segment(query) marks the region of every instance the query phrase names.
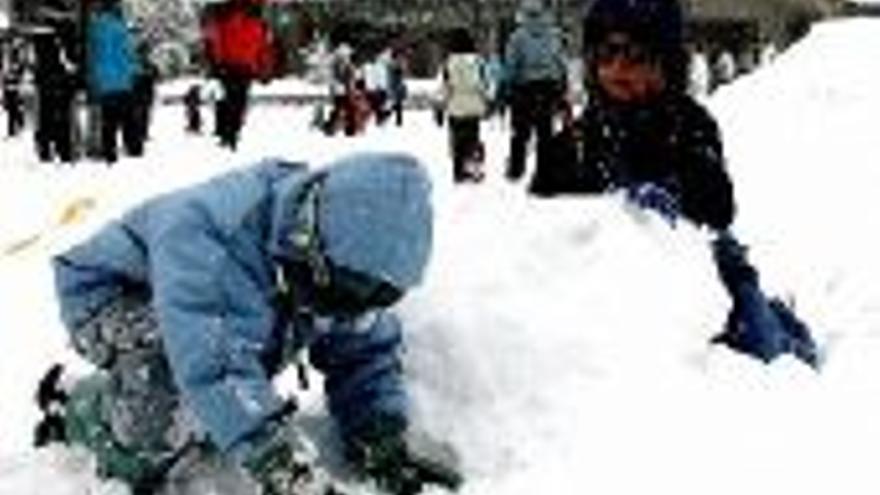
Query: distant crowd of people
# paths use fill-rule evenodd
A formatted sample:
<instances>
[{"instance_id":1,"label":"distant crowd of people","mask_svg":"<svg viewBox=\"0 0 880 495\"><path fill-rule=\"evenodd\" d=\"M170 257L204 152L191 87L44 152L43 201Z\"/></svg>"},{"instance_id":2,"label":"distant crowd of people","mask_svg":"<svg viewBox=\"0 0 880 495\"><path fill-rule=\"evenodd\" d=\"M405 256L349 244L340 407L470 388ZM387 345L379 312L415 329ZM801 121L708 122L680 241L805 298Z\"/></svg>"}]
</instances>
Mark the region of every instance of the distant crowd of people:
<instances>
[{"instance_id":1,"label":"distant crowd of people","mask_svg":"<svg viewBox=\"0 0 880 495\"><path fill-rule=\"evenodd\" d=\"M83 57L78 57L78 43L65 20L47 19L44 23L25 26L9 48L3 79L3 105L7 118L7 136L15 136L24 129L29 102L24 93L23 84L28 76L33 85L34 138L37 155L41 161L74 162L83 155L93 155L113 164L118 158L118 142L120 138L126 153L133 156L142 156L149 133L149 125L159 72L151 59L148 45L136 35L126 22L118 0L102 0L94 4L88 16ZM79 101L86 101L87 113L85 129L80 125L81 120Z\"/></svg>"},{"instance_id":2,"label":"distant crowd of people","mask_svg":"<svg viewBox=\"0 0 880 495\"><path fill-rule=\"evenodd\" d=\"M14 136L24 128L27 102L21 87L28 72L35 84L35 145L40 160L72 162L85 153L112 163L118 159L120 141L125 155L142 156L148 139L158 73L148 46L129 25L117 0L101 0L94 5L88 17L85 56L78 59L63 32L50 24L30 27L27 45L20 40L11 47L2 80L8 136ZM487 48L465 27L448 32L443 48L446 55L439 69L438 92L432 103L438 124L448 124L452 176L457 183L482 180L486 150L480 136L480 124L486 117L497 116L505 123L509 117L511 134L506 166L506 177L515 181L526 175L530 144L535 135L535 176L542 177L552 136L572 124L574 108L582 103L578 96L592 76L582 73L585 60L572 60L566 52L561 31L552 13L537 2L524 2L516 15L517 26L500 52ZM260 4L247 0L227 0L206 17L202 26L207 74L220 88L212 95L214 132L220 145L236 150L245 124L253 82L270 80L274 74L273 34L263 16ZM389 39L383 49L365 53L342 41L326 54L328 105L316 105L311 124L327 135L359 135L372 122L382 127L389 120L402 127L407 97L408 48L397 40ZM769 42L759 53L736 57L729 51L690 46L688 92L701 98L758 64L768 63L777 52ZM187 133L201 133L204 122L201 110L207 101L204 85L196 83L183 96ZM87 118L82 119L76 101L85 94Z\"/></svg>"}]
</instances>

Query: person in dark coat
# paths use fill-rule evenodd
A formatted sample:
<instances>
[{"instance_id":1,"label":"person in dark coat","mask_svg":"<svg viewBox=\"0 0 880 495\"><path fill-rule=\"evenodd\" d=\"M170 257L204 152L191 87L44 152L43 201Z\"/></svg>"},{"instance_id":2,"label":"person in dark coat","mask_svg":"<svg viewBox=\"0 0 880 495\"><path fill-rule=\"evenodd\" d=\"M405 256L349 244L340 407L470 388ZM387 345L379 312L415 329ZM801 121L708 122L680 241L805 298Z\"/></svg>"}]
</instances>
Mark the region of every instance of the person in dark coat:
<instances>
[{"instance_id":1,"label":"person in dark coat","mask_svg":"<svg viewBox=\"0 0 880 495\"><path fill-rule=\"evenodd\" d=\"M675 0L598 0L584 19L585 76L589 100L579 118L555 140L553 165L535 175L530 187L536 195L554 195L564 193L597 193L621 189L657 198L664 197L688 219L716 230L725 230L734 218L734 200L732 183L726 171L722 143L717 124L705 109L687 94L687 59L681 35L681 13Z\"/></svg>"},{"instance_id":2,"label":"person in dark coat","mask_svg":"<svg viewBox=\"0 0 880 495\"><path fill-rule=\"evenodd\" d=\"M19 131L23 128L25 123L24 102L21 92L21 85L24 73L24 65L16 55L18 50L13 50L10 63L2 78L2 84L3 88L2 99L3 107L7 115L7 136L12 137L17 135Z\"/></svg>"},{"instance_id":3,"label":"person in dark coat","mask_svg":"<svg viewBox=\"0 0 880 495\"><path fill-rule=\"evenodd\" d=\"M141 154L146 142L150 137L150 130L156 96L156 87L159 76L159 69L151 58L148 46L143 43L138 46L137 52L138 66L133 85L133 108L136 139Z\"/></svg>"},{"instance_id":4,"label":"person in dark coat","mask_svg":"<svg viewBox=\"0 0 880 495\"><path fill-rule=\"evenodd\" d=\"M392 56L391 61L388 67L389 86L388 90L391 110L395 118L395 125L399 127L403 125L404 104L408 95L408 89L405 78L406 74L406 51L404 47L398 46L392 52Z\"/></svg>"},{"instance_id":5,"label":"person in dark coat","mask_svg":"<svg viewBox=\"0 0 880 495\"><path fill-rule=\"evenodd\" d=\"M596 0L588 10L583 23L586 76L589 102L574 124L554 138L552 167L541 170L531 183L531 192L542 197L571 193L599 193L623 191L628 201L657 212L673 224L683 218L714 233L712 247L720 278L733 303L725 331L714 340L766 362L790 352L812 366L819 366L819 352L806 327L780 299L766 296L760 287L758 272L747 260L746 249L730 230L735 214L734 189L726 169L720 130L711 115L688 94L688 56L684 48L682 10L677 0Z\"/></svg>"},{"instance_id":6,"label":"person in dark coat","mask_svg":"<svg viewBox=\"0 0 880 495\"><path fill-rule=\"evenodd\" d=\"M338 429L347 458L358 473L375 481L384 494L415 495L430 482L456 486L460 481L450 452L409 429L410 409L401 360L402 326L391 307L421 281L430 257L433 220L429 178L423 166L410 155L386 153L353 154L313 171L304 164L272 159L148 201L108 225L91 238L55 257L53 264L62 319L76 351L102 371L76 382L63 409L68 441L94 451L101 476L126 480L137 493L156 493L166 472L184 455L217 455L243 467L266 494L341 493L307 488L323 478L304 443L303 421L273 386L272 378L298 362L301 351L308 349L310 362L323 373L327 407Z\"/></svg>"},{"instance_id":7,"label":"person in dark coat","mask_svg":"<svg viewBox=\"0 0 880 495\"><path fill-rule=\"evenodd\" d=\"M186 132L192 134L201 134L202 125L201 106L203 102L201 92L201 88L199 84L192 84L187 90L183 99L185 109L186 125Z\"/></svg>"},{"instance_id":8,"label":"person in dark coat","mask_svg":"<svg viewBox=\"0 0 880 495\"><path fill-rule=\"evenodd\" d=\"M57 157L61 162L72 162L74 158L73 153L73 100L76 93L77 83L74 69L64 51L57 33L49 28L41 29L33 34L35 60L34 71L37 99L37 122L34 136L39 160L46 162L51 161Z\"/></svg>"}]
</instances>

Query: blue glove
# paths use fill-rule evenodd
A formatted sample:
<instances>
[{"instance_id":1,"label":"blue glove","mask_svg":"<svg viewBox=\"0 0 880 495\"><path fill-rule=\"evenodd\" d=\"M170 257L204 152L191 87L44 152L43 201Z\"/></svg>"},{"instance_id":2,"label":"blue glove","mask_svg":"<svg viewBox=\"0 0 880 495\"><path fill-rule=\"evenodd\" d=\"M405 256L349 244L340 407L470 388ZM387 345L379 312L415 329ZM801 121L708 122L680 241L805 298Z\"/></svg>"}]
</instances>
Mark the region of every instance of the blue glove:
<instances>
[{"instance_id":1,"label":"blue glove","mask_svg":"<svg viewBox=\"0 0 880 495\"><path fill-rule=\"evenodd\" d=\"M630 185L627 189L627 199L641 208L655 211L663 217L670 225L674 226L677 219L680 215L680 207L678 198L663 187L653 183L648 182Z\"/></svg>"},{"instance_id":2,"label":"blue glove","mask_svg":"<svg viewBox=\"0 0 880 495\"><path fill-rule=\"evenodd\" d=\"M822 363L821 351L811 336L809 328L783 303L774 297L768 300L758 297L753 301L731 311L729 315L725 331L712 339L712 343L726 345L732 349L768 363L772 362L780 355L789 353L814 369L818 370Z\"/></svg>"},{"instance_id":3,"label":"blue glove","mask_svg":"<svg viewBox=\"0 0 880 495\"><path fill-rule=\"evenodd\" d=\"M790 353L815 369L821 365L821 355L807 325L798 318L790 308L777 298L768 298L761 289L757 270L749 263L745 247L729 232L722 232L712 244L713 252L719 275L734 304L728 318L725 331L712 339L713 343L724 344L733 349L769 363L781 354Z\"/></svg>"}]
</instances>

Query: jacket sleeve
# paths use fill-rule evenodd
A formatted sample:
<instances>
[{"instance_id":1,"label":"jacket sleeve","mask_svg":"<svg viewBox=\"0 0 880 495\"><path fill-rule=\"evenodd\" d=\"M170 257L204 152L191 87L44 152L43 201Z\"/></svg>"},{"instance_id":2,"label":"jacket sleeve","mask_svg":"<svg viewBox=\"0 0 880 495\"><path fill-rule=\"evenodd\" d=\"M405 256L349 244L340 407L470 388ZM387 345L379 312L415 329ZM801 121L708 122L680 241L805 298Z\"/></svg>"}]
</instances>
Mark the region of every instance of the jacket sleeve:
<instances>
[{"instance_id":1,"label":"jacket sleeve","mask_svg":"<svg viewBox=\"0 0 880 495\"><path fill-rule=\"evenodd\" d=\"M275 393L260 359L268 338L265 333L272 314L268 301L260 299L259 289L247 275L247 269L230 253L223 229L212 223L203 205L173 203L158 211L154 218L150 274L154 293L154 302L165 348L176 382L186 402L217 446L224 452L248 445L248 437L261 429L268 418L282 409L282 401ZM242 312L250 315L246 323L242 321ZM245 309L240 301L244 296L248 302ZM253 334L262 332L263 336L254 339Z\"/></svg>"},{"instance_id":2,"label":"jacket sleeve","mask_svg":"<svg viewBox=\"0 0 880 495\"><path fill-rule=\"evenodd\" d=\"M105 307L121 296L133 293L146 293L147 256L142 237L128 222L135 214L126 219L110 223L88 240L53 258L52 262L57 296L63 323L73 333Z\"/></svg>"},{"instance_id":3,"label":"jacket sleeve","mask_svg":"<svg viewBox=\"0 0 880 495\"><path fill-rule=\"evenodd\" d=\"M709 115L701 111L699 115L694 115L693 124L683 134L682 150L684 154L679 174L683 214L698 224L704 224L715 230L724 230L733 222L735 211L735 202L732 182L726 170L722 143L717 125Z\"/></svg>"},{"instance_id":4,"label":"jacket sleeve","mask_svg":"<svg viewBox=\"0 0 880 495\"><path fill-rule=\"evenodd\" d=\"M324 384L329 409L341 431L344 441L350 441L368 430L377 421L390 422L404 427L407 419L408 399L404 388L400 350L402 338L400 322L393 313L375 310L355 320L333 322L328 332L323 332L309 348L311 361L325 376Z\"/></svg>"}]
</instances>

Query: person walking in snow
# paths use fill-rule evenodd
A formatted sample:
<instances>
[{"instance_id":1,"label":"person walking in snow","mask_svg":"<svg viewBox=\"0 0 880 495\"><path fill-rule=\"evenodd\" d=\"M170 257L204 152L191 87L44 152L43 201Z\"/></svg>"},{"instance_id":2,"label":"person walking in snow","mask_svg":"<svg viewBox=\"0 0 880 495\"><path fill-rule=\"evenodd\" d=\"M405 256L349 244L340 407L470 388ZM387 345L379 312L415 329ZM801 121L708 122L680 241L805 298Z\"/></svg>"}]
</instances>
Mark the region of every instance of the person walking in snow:
<instances>
[{"instance_id":1,"label":"person walking in snow","mask_svg":"<svg viewBox=\"0 0 880 495\"><path fill-rule=\"evenodd\" d=\"M405 47L401 45L396 47L392 50L391 59L388 65L388 94L391 110L395 117L395 125L399 127L403 125L404 104L408 94L408 89L405 78L407 61L406 60L407 52Z\"/></svg>"},{"instance_id":2,"label":"person walking in snow","mask_svg":"<svg viewBox=\"0 0 880 495\"><path fill-rule=\"evenodd\" d=\"M185 118L186 124L185 129L188 134L201 134L202 122L201 108L203 101L200 84L194 83L189 86L183 98L185 113Z\"/></svg>"},{"instance_id":3,"label":"person walking in snow","mask_svg":"<svg viewBox=\"0 0 880 495\"><path fill-rule=\"evenodd\" d=\"M34 62L33 72L37 99L37 115L34 136L38 157L41 162L49 162L57 158L62 162L70 163L74 160L73 137L73 103L77 90L76 71L68 56L58 33L52 28L40 26L33 32Z\"/></svg>"},{"instance_id":4,"label":"person walking in snow","mask_svg":"<svg viewBox=\"0 0 880 495\"><path fill-rule=\"evenodd\" d=\"M183 457L215 454L240 464L268 495L341 492L311 491L323 476L310 457L294 407L279 396L270 380L308 348L311 363L323 373L327 405L341 437L346 457L357 472L393 495L416 495L425 484L438 483L454 489L461 482L452 453L409 427L408 399L401 364L402 325L389 309L421 280L431 252L432 220L429 178L420 163L408 154L368 153L349 156L313 172L306 165L270 160L149 201L53 260L61 316L77 352L101 370L80 380L67 395L64 412L67 441L94 451L101 476L124 479L139 493L154 493L163 475ZM195 426L179 420L195 416Z\"/></svg>"},{"instance_id":5,"label":"person walking in snow","mask_svg":"<svg viewBox=\"0 0 880 495\"><path fill-rule=\"evenodd\" d=\"M391 53L390 49L384 49L374 59L366 64L363 69L365 83L372 113L378 126L382 126L390 113L387 109L389 80L391 61Z\"/></svg>"},{"instance_id":6,"label":"person walking in snow","mask_svg":"<svg viewBox=\"0 0 880 495\"><path fill-rule=\"evenodd\" d=\"M153 109L156 99L157 84L160 76L158 66L153 62L149 46L142 42L137 49L137 71L134 79L132 95L133 109L136 137L142 149L150 137L150 130L153 117Z\"/></svg>"},{"instance_id":7,"label":"person walking in snow","mask_svg":"<svg viewBox=\"0 0 880 495\"><path fill-rule=\"evenodd\" d=\"M456 183L468 181L478 181L482 179L483 145L480 139L480 122L487 112L488 107L487 86L483 78L483 61L477 50L473 37L465 28L452 31L449 47L449 55L444 64L443 77L444 107L448 118L449 126L450 145L453 165L453 178Z\"/></svg>"},{"instance_id":8,"label":"person walking in snow","mask_svg":"<svg viewBox=\"0 0 880 495\"><path fill-rule=\"evenodd\" d=\"M509 162L506 174L512 180L518 180L526 171L526 152L533 132L537 135L536 170L544 168L547 163L549 141L553 132L553 118L562 107L566 91L567 65L560 32L554 22L550 11L545 8L541 0L523 0L517 15L519 25L507 41L505 57L506 79L510 86L513 133L511 137Z\"/></svg>"},{"instance_id":9,"label":"person walking in snow","mask_svg":"<svg viewBox=\"0 0 880 495\"><path fill-rule=\"evenodd\" d=\"M535 177L530 190L537 196L554 196L566 193L599 193L622 191L633 204L656 211L673 224L681 218L714 231L713 249L720 277L734 301L727 328L717 340L766 361L791 351L813 366L817 363L816 349L805 327L781 301L767 298L759 288L757 271L747 262L745 250L729 230L735 215L734 187L726 169L721 137L715 120L688 92L688 55L683 42L683 12L677 0L596 0L587 12L583 23L586 76L589 101L574 125L554 137L554 167Z\"/></svg>"},{"instance_id":10,"label":"person walking in snow","mask_svg":"<svg viewBox=\"0 0 880 495\"><path fill-rule=\"evenodd\" d=\"M262 16L262 3L249 0L227 0L218 5L214 13L205 23L204 35L211 74L218 79L223 88L221 100L215 105L215 133L219 138L220 144L234 151L237 147L246 118L250 89L254 80L268 80L274 70L275 63L272 45L272 32Z\"/></svg>"},{"instance_id":11,"label":"person walking in snow","mask_svg":"<svg viewBox=\"0 0 880 495\"><path fill-rule=\"evenodd\" d=\"M329 85L329 93L331 101L331 109L325 124L325 134L332 135L341 128L346 130L353 129L351 123L354 110L351 106L350 94L353 88L356 75L353 59L353 50L347 43L343 42L333 51L330 64L331 68L331 77Z\"/></svg>"},{"instance_id":12,"label":"person walking in snow","mask_svg":"<svg viewBox=\"0 0 880 495\"><path fill-rule=\"evenodd\" d=\"M24 102L21 91L22 82L24 78L24 63L18 54L21 52L15 44L10 49L10 60L9 65L5 70L2 77L2 102L3 108L7 115L7 137L15 137L23 127L25 123Z\"/></svg>"},{"instance_id":13,"label":"person walking in snow","mask_svg":"<svg viewBox=\"0 0 880 495\"><path fill-rule=\"evenodd\" d=\"M118 159L117 146L117 137L121 133L125 151L132 156L140 156L143 152L143 143L139 140L133 92L137 70L137 66L134 42L126 24L119 0L101 0L89 18L87 41L87 70L90 96L96 100L100 108L100 135L102 158L110 164Z\"/></svg>"}]
</instances>

